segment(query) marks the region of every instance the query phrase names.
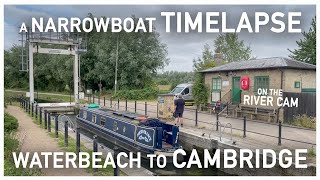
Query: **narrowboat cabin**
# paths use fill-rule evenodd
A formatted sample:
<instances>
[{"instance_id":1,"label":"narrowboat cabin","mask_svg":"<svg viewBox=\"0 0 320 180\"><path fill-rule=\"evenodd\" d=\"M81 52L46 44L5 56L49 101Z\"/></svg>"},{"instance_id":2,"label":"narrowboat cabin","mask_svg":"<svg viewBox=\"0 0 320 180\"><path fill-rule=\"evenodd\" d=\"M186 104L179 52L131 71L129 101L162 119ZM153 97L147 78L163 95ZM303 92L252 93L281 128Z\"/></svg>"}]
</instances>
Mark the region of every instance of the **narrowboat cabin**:
<instances>
[{"instance_id":1,"label":"narrowboat cabin","mask_svg":"<svg viewBox=\"0 0 320 180\"><path fill-rule=\"evenodd\" d=\"M140 151L142 157L146 157L146 154L163 154L168 157L172 156L175 150L181 148L179 144L179 127L174 125L168 124L159 120L160 119L149 118L145 116L132 113L125 111L116 111L111 109L99 108L90 108L86 106L80 108L80 111L77 117L77 126L97 135L102 138L112 143L115 143L124 149L135 153Z\"/></svg>"}]
</instances>

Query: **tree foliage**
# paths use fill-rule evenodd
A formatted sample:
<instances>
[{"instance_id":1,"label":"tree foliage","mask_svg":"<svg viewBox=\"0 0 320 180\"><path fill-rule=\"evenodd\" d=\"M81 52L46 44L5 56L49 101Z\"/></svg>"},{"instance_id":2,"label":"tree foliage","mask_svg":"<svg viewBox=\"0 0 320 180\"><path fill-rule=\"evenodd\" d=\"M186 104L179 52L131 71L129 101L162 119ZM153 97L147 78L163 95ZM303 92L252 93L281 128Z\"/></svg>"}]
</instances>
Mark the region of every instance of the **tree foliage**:
<instances>
[{"instance_id":1,"label":"tree foliage","mask_svg":"<svg viewBox=\"0 0 320 180\"><path fill-rule=\"evenodd\" d=\"M198 57L197 59L193 59L193 64L195 72L196 71L198 71L210 68L215 66L214 58L214 54L213 53L211 49L210 51L210 46L207 44L205 44L203 49L202 56L203 57Z\"/></svg>"},{"instance_id":2,"label":"tree foliage","mask_svg":"<svg viewBox=\"0 0 320 180\"><path fill-rule=\"evenodd\" d=\"M235 33L226 33L224 34L220 34L214 42L215 46L215 53L222 53L225 61L227 62L231 62L250 59L251 55L251 48L245 44L243 40L239 40L238 35Z\"/></svg>"},{"instance_id":3,"label":"tree foliage","mask_svg":"<svg viewBox=\"0 0 320 180\"><path fill-rule=\"evenodd\" d=\"M92 32L88 34L88 52L82 56L81 65L81 75L85 84L89 87L96 87L101 77L103 86L108 89L113 87L115 76L115 70L117 54L117 42L118 44L118 82L120 89L140 89L152 83L152 78L156 73L157 69L163 68L170 61L166 58L167 54L166 44L161 43L158 33L154 29L153 32L134 32L128 33L124 31L117 33L112 33L110 28L107 32ZM89 17L93 18L93 15L89 14ZM146 21L145 24L149 24Z\"/></svg>"},{"instance_id":4,"label":"tree foliage","mask_svg":"<svg viewBox=\"0 0 320 180\"><path fill-rule=\"evenodd\" d=\"M165 71L165 72L157 74L154 78L154 79L157 84L166 85L171 85L171 88L169 89L172 89L178 85L178 84L192 82L194 81L194 72L187 72L169 71Z\"/></svg>"},{"instance_id":5,"label":"tree foliage","mask_svg":"<svg viewBox=\"0 0 320 180\"><path fill-rule=\"evenodd\" d=\"M289 50L291 53L291 55L289 55L290 58L315 65L316 63L316 18L315 16L312 20L311 26L309 30L309 32L302 32L303 38L298 41L296 41L298 48L294 50Z\"/></svg>"},{"instance_id":6,"label":"tree foliage","mask_svg":"<svg viewBox=\"0 0 320 180\"><path fill-rule=\"evenodd\" d=\"M152 32L136 32L128 33L124 31L117 33L112 33L109 28L107 32L99 32L93 31L87 34L87 52L80 56L80 65L81 89L84 90L90 88L97 90L101 79L102 84L105 89L110 89L114 87L115 73L115 68L117 53L117 41L119 45L118 56L118 87L121 89L141 89L152 84L152 78L156 73L157 70L168 64L167 53L167 46L161 42L159 35L154 28ZM69 89L73 89L73 64L74 56L45 54L34 54L34 73L35 89L51 91L61 91ZM5 88L28 88L28 73L24 72L19 72L21 46L15 46L5 52L4 62L5 66ZM87 17L94 18L90 13ZM145 21L146 27L150 26ZM111 28L110 24L108 27Z\"/></svg>"},{"instance_id":7,"label":"tree foliage","mask_svg":"<svg viewBox=\"0 0 320 180\"><path fill-rule=\"evenodd\" d=\"M206 44L203 49L202 56L201 58L195 59L193 60L195 73L195 79L192 92L194 100L197 105L204 104L206 104L209 96L209 88L205 85L204 76L203 74L198 72L199 71L210 68L214 67L215 65L213 52L210 49L209 45L207 44Z\"/></svg>"}]
</instances>

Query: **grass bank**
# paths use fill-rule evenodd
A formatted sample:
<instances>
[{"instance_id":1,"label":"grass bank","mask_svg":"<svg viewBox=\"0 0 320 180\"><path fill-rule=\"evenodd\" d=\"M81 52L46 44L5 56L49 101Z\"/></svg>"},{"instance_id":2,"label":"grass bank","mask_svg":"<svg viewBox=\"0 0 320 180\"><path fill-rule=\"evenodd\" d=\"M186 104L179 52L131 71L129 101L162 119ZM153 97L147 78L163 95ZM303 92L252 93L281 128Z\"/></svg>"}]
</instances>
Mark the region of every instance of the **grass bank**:
<instances>
[{"instance_id":1,"label":"grass bank","mask_svg":"<svg viewBox=\"0 0 320 180\"><path fill-rule=\"evenodd\" d=\"M38 176L43 174L40 169L34 168L36 169L29 169L27 168L25 169L21 167L20 168L16 168L14 162L12 154L14 152L19 153L21 149L21 145L18 139L17 138L16 132L19 125L17 119L9 114L5 113L4 118L4 132L5 130L4 137L4 175L7 176Z\"/></svg>"}]
</instances>

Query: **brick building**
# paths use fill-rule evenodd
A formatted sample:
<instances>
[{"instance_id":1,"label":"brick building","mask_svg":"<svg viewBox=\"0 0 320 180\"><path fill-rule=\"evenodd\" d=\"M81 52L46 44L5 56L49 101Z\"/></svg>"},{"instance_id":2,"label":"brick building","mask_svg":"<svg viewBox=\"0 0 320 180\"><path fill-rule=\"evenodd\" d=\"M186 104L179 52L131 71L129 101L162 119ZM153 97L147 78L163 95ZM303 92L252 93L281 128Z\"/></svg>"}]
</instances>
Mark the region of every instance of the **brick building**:
<instances>
[{"instance_id":1,"label":"brick building","mask_svg":"<svg viewBox=\"0 0 320 180\"><path fill-rule=\"evenodd\" d=\"M259 88L264 89L281 89L285 93L316 93L316 66L314 65L286 58L278 57L273 57L271 58L266 58L243 61L232 62L209 69L201 71L205 77L205 83L209 88L211 93L207 102L211 104L220 101L225 104L230 104L229 108L237 111L241 111L241 107L245 107L243 100L244 95L257 95L257 91ZM257 106L251 107L251 111L256 111L248 114L257 114L257 108L262 109L266 109L272 112L279 112L276 114L280 114L280 119L283 119L283 109L279 108L276 102L273 102L273 106L269 107ZM249 89L243 91L240 87L240 81L241 77L247 77L249 80ZM277 97L274 97L272 101L276 101ZM246 109L249 113L250 106Z\"/></svg>"}]
</instances>

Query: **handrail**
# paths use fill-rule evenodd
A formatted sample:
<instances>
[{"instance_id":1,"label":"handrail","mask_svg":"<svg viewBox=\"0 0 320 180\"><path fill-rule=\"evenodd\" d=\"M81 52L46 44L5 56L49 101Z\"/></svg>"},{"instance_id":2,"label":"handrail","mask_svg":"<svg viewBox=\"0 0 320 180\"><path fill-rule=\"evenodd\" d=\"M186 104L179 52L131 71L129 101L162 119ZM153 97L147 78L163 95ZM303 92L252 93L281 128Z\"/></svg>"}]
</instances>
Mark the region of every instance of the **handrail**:
<instances>
[{"instance_id":1,"label":"handrail","mask_svg":"<svg viewBox=\"0 0 320 180\"><path fill-rule=\"evenodd\" d=\"M231 142L232 140L233 135L232 132L232 124L231 123L227 123L224 127L222 134L225 130L225 128L230 128L231 133L230 131L231 134L230 137ZM229 126L228 127L228 125L229 125Z\"/></svg>"},{"instance_id":2,"label":"handrail","mask_svg":"<svg viewBox=\"0 0 320 180\"><path fill-rule=\"evenodd\" d=\"M230 140L233 141L233 139L232 128L233 130L232 125L231 123L227 123L224 125L219 121L217 122L219 127L218 130L219 128L219 138L221 142L222 140L223 133L224 133L226 128L230 128L230 134L231 132L230 136ZM211 132L209 135L209 138L211 138ZM223 130L221 130L222 126L224 127Z\"/></svg>"}]
</instances>

